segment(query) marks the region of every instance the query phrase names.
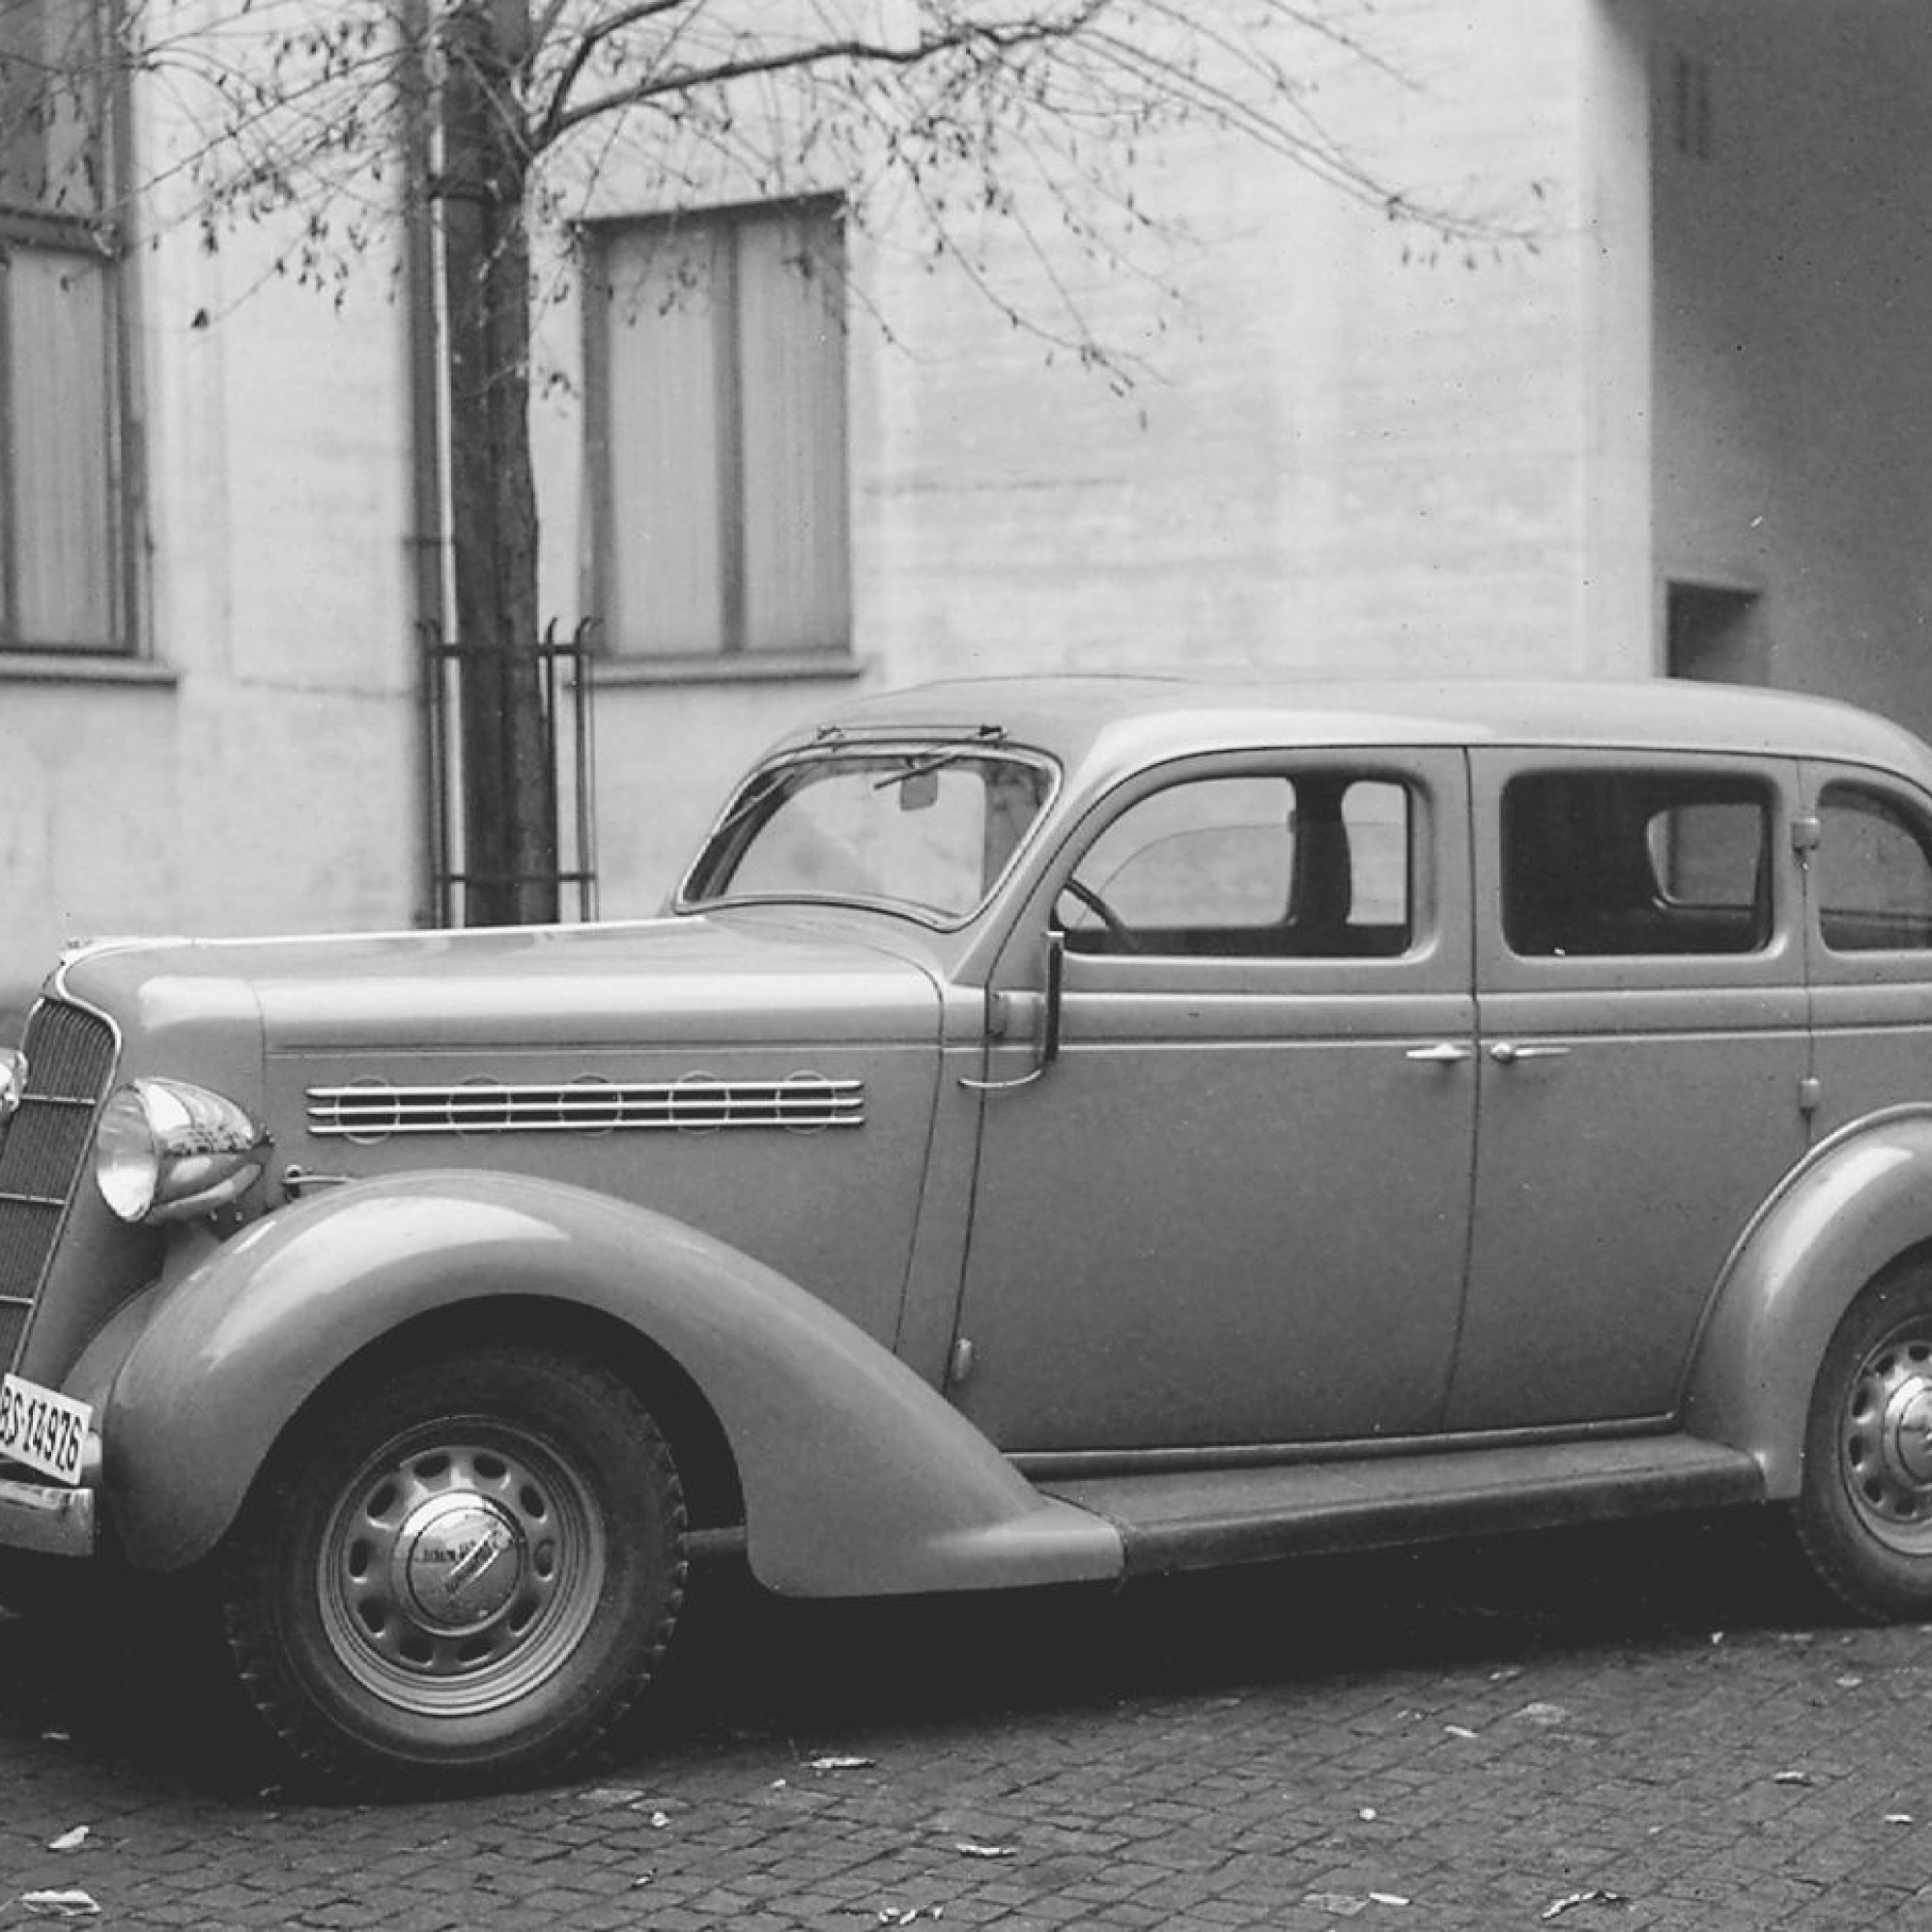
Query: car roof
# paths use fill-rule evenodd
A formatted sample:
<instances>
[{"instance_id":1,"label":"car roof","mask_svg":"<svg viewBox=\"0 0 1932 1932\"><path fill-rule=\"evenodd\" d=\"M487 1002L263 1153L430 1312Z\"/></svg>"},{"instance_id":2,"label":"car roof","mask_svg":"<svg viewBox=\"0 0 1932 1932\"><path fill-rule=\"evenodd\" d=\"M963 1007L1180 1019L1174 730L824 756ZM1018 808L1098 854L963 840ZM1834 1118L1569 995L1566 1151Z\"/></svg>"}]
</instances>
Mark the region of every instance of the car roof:
<instances>
[{"instance_id":1,"label":"car roof","mask_svg":"<svg viewBox=\"0 0 1932 1932\"><path fill-rule=\"evenodd\" d=\"M1002 732L1009 743L1036 746L1071 762L1138 763L1226 748L1481 744L1761 753L1826 758L1899 771L1932 789L1932 752L1915 735L1885 719L1836 700L1763 689L1668 679L1498 681L1477 679L1320 681L1249 673L1143 673L991 677L932 683L861 700L819 727L828 735Z\"/></svg>"}]
</instances>

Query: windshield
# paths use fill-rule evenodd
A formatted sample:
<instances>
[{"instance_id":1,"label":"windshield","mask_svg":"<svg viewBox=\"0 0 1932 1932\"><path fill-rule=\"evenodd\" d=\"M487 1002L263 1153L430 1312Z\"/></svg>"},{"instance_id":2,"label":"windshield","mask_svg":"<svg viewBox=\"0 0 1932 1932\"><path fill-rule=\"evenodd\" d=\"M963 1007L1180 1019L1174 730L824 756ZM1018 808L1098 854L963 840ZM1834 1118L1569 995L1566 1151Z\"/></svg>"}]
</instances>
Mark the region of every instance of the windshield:
<instances>
[{"instance_id":1,"label":"windshield","mask_svg":"<svg viewBox=\"0 0 1932 1932\"><path fill-rule=\"evenodd\" d=\"M779 760L753 773L707 843L686 884L686 904L747 899L829 899L891 907L934 923L956 923L973 914L987 898L1052 790L1052 772L1042 761L969 744L930 740L889 747L829 748Z\"/></svg>"}]
</instances>

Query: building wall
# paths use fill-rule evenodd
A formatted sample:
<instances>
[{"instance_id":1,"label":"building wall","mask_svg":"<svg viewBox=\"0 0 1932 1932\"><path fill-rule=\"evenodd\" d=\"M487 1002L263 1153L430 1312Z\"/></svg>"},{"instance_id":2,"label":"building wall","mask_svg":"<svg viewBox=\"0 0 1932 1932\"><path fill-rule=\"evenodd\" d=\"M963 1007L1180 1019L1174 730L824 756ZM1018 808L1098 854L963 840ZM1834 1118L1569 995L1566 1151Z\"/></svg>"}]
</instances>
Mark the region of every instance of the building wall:
<instances>
[{"instance_id":1,"label":"building wall","mask_svg":"<svg viewBox=\"0 0 1932 1932\"><path fill-rule=\"evenodd\" d=\"M1932 303L1932 16L1903 0L1673 0L1653 10L1657 383L1656 525L1661 577L1751 594L1752 649L1741 671L1874 705L1923 733L1932 731L1932 359L1924 353L1924 318Z\"/></svg>"}]
</instances>

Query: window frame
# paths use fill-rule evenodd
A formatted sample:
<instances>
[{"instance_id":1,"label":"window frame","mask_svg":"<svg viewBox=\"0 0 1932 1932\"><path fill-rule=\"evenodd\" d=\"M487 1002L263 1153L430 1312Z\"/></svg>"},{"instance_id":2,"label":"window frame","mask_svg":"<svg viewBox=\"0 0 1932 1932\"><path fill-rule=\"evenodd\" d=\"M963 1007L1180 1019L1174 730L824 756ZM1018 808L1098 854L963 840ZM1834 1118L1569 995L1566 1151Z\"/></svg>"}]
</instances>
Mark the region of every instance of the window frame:
<instances>
[{"instance_id":1,"label":"window frame","mask_svg":"<svg viewBox=\"0 0 1932 1932\"><path fill-rule=\"evenodd\" d=\"M1902 819L1914 839L1932 860L1932 801L1906 790L1897 781L1878 772L1830 766L1807 767L1808 810L1817 823L1818 843L1809 867L1809 932L1814 945L1813 974L1822 980L1851 979L1863 981L1879 976L1923 979L1932 966L1932 944L1856 948L1834 947L1827 937L1825 891L1829 852L1826 817L1833 791L1851 792L1889 810Z\"/></svg>"},{"instance_id":2,"label":"window frame","mask_svg":"<svg viewBox=\"0 0 1932 1932\"><path fill-rule=\"evenodd\" d=\"M1774 754L1637 747L1567 748L1540 746L1483 746L1470 749L1474 842L1478 986L1486 992L1659 990L1693 994L1703 988L1786 987L1802 980L1804 893L1786 828L1801 810L1798 761ZM1723 952L1519 953L1507 943L1503 923L1502 798L1508 783L1520 775L1574 772L1631 773L1750 780L1764 785L1768 799L1770 922L1766 943L1755 951Z\"/></svg>"},{"instance_id":3,"label":"window frame","mask_svg":"<svg viewBox=\"0 0 1932 1932\"><path fill-rule=\"evenodd\" d=\"M99 558L105 583L106 619L101 636L58 637L23 630L21 620L14 454L16 434L10 389L15 322L13 303L0 293L0 675L112 665L138 657L141 646L138 528L144 501L136 459L136 374L132 353L134 297L128 269L132 255L123 224L114 214L128 172L128 114L127 77L105 60L95 105L99 120L94 138L99 184L94 207L71 212L12 196L0 183L0 249L31 256L75 255L101 264L103 315L101 385L104 552ZM115 0L96 0L94 31L102 49L112 45L120 13Z\"/></svg>"},{"instance_id":4,"label":"window frame","mask_svg":"<svg viewBox=\"0 0 1932 1932\"><path fill-rule=\"evenodd\" d=\"M1362 957L1065 952L1065 986L1069 1003L1089 995L1271 997L1285 993L1340 1000L1342 1009L1367 1011L1381 998L1425 993L1469 994L1471 951L1467 769L1461 747L1380 745L1240 749L1171 758L1144 767L1092 800L1055 835L1057 849L1028 889L990 966L991 983L1002 991L1038 987L1045 936L1064 887L1104 827L1151 793L1197 779L1340 773L1402 784L1408 798L1410 944L1400 955Z\"/></svg>"},{"instance_id":5,"label":"window frame","mask_svg":"<svg viewBox=\"0 0 1932 1932\"><path fill-rule=\"evenodd\" d=\"M851 378L843 299L838 311L838 347L833 359L837 440L828 457L837 480L827 495L837 522L826 541L834 618L823 640L805 645L762 645L753 634L747 531L749 418L744 409L745 360L740 266L744 235L761 221L777 218L824 219L830 270L842 297L847 270L846 198L835 192L713 205L696 210L600 215L578 225L584 265L582 334L588 504L587 603L602 615L600 681L660 681L855 675L851 507ZM610 339L616 290L610 261L613 246L630 238L681 234L729 238L728 310L715 319L717 336L729 347L713 368L720 432L710 453L719 481L718 643L668 649L645 646L623 635L616 561L620 541L611 399L615 374Z\"/></svg>"}]
</instances>

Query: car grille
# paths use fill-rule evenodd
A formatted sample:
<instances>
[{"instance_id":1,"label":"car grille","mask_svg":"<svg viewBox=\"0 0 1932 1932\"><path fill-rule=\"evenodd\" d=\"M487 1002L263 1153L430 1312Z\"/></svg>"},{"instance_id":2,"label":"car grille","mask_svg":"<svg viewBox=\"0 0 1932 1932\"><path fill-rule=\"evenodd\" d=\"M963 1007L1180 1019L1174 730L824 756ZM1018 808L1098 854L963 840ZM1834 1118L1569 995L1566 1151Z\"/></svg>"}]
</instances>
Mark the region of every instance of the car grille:
<instances>
[{"instance_id":1,"label":"car grille","mask_svg":"<svg viewBox=\"0 0 1932 1932\"><path fill-rule=\"evenodd\" d=\"M30 1017L24 1045L28 1061L27 1086L21 1104L0 1145L0 1366L14 1367L33 1306L46 1276L71 1197L87 1159L94 1117L113 1072L116 1041L110 1026L90 1012L59 1002L43 1000Z\"/></svg>"}]
</instances>

